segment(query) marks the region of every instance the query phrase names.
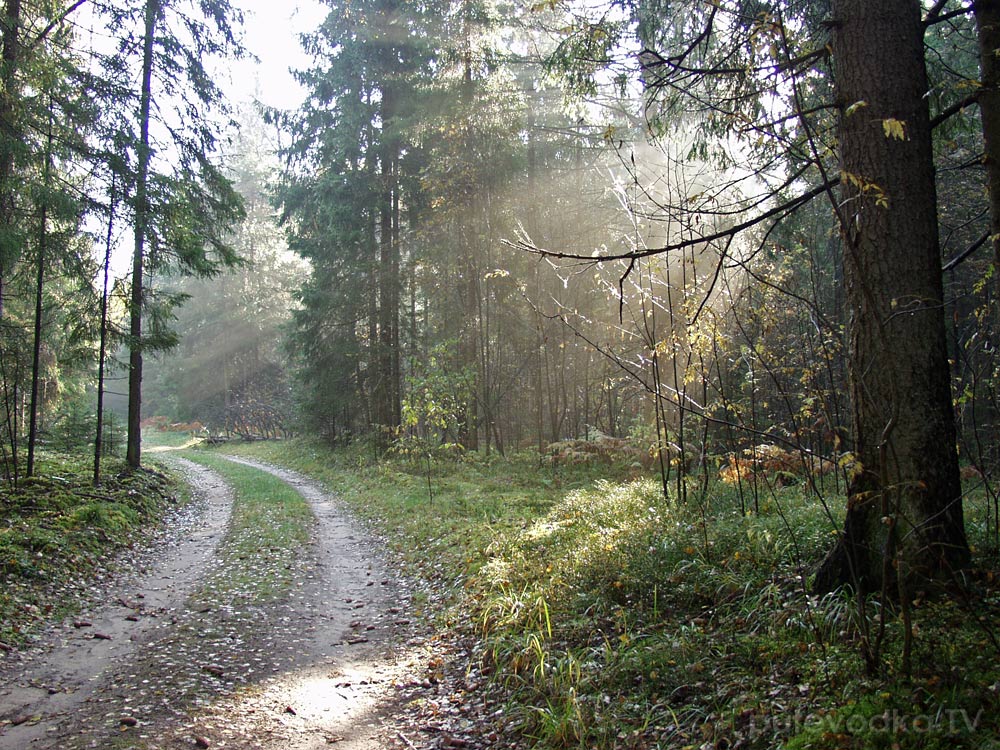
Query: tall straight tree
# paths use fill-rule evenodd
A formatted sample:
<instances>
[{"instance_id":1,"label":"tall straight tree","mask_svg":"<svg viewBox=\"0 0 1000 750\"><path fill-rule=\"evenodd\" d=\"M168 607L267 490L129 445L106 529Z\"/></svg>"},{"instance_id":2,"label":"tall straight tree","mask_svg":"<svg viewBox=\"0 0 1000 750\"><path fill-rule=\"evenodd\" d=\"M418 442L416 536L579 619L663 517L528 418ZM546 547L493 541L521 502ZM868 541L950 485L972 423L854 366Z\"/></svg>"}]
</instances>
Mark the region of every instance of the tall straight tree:
<instances>
[{"instance_id":1,"label":"tall straight tree","mask_svg":"<svg viewBox=\"0 0 1000 750\"><path fill-rule=\"evenodd\" d=\"M143 360L142 349L142 327L146 241L149 221L148 188L151 156L150 139L150 114L152 99L152 81L155 35L161 12L160 0L147 0L144 17L143 50L141 70L141 84L138 117L139 129L134 214L134 240L132 264L132 282L130 294L130 322L128 406L126 461L131 468L139 468L141 461L141 393Z\"/></svg>"},{"instance_id":2,"label":"tall straight tree","mask_svg":"<svg viewBox=\"0 0 1000 750\"><path fill-rule=\"evenodd\" d=\"M990 237L994 253L994 268L1000 271L1000 55L1000 0L977 0L973 4L979 43L981 83L977 98L981 116L984 140L985 161L990 208L991 228ZM1000 291L1000 273L995 273L996 288Z\"/></svg>"},{"instance_id":3,"label":"tall straight tree","mask_svg":"<svg viewBox=\"0 0 1000 750\"><path fill-rule=\"evenodd\" d=\"M3 8L0 59L0 234L0 309L0 321L3 317L7 276L19 253L21 239L15 225L15 188L14 181L15 161L19 140L18 135L19 129L16 121L17 99L19 95L18 72L21 55L22 35L21 0L7 0Z\"/></svg>"},{"instance_id":4,"label":"tall straight tree","mask_svg":"<svg viewBox=\"0 0 1000 750\"><path fill-rule=\"evenodd\" d=\"M47 254L49 235L49 192L51 188L53 132L53 117L50 110L50 116L44 156L42 195L36 253L36 279L34 328L28 444L28 450L26 472L29 477L33 476L35 452L38 433L40 369L40 360L43 330L43 313L44 285L46 264L49 260Z\"/></svg>"},{"instance_id":5,"label":"tall straight tree","mask_svg":"<svg viewBox=\"0 0 1000 750\"><path fill-rule=\"evenodd\" d=\"M834 87L841 112L838 130L842 179L839 216L843 238L846 293L851 316L849 356L855 449L859 466L850 483L847 518L841 541L818 575L817 586L825 589L842 582L855 582L864 590L888 589L895 596L896 584L912 585L949 574L967 563L969 555L964 526L945 326L935 184L920 3L916 0L833 0Z\"/></svg>"},{"instance_id":6,"label":"tall straight tree","mask_svg":"<svg viewBox=\"0 0 1000 750\"><path fill-rule=\"evenodd\" d=\"M399 40L407 35L398 0L381 0L375 8L376 47L382 60L383 69L379 79L380 97L379 117L382 124L380 162L381 192L379 206L379 314L378 318L377 371L374 399L377 439L382 447L387 446L389 436L401 423L401 387L399 333L400 309L400 151L399 102L403 68Z\"/></svg>"},{"instance_id":7,"label":"tall straight tree","mask_svg":"<svg viewBox=\"0 0 1000 750\"><path fill-rule=\"evenodd\" d=\"M239 260L229 244L228 229L243 216L241 200L213 158L227 106L206 67L213 58L244 54L231 24L242 20L227 0L207 0L189 10L176 0L145 0L136 8L104 7L110 31L124 40L117 53L106 60L105 68L114 76L138 72L139 86L133 128L124 123L115 140L124 137L134 151L134 160L125 176L125 184L131 185L134 235L130 300L127 464L134 469L141 465L141 398L143 353L151 348L170 346L174 341L168 331L146 329L167 317L156 305L150 284L151 272L164 270L208 276ZM130 56L135 48L143 50L137 69ZM129 28L136 17L142 21L134 35ZM107 89L114 95L120 89L111 84ZM178 301L167 298L167 308Z\"/></svg>"}]
</instances>

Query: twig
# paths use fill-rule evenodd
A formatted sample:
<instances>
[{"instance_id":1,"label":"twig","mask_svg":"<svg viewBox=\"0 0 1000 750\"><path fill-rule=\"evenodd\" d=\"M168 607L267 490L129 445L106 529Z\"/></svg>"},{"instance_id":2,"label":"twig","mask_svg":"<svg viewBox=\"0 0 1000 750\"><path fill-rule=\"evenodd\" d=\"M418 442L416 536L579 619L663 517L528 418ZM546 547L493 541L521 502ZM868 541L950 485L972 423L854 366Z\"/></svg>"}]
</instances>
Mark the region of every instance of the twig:
<instances>
[{"instance_id":1,"label":"twig","mask_svg":"<svg viewBox=\"0 0 1000 750\"><path fill-rule=\"evenodd\" d=\"M397 737L404 742L405 745L412 750L417 750L416 746L415 746L401 731L397 732Z\"/></svg>"}]
</instances>

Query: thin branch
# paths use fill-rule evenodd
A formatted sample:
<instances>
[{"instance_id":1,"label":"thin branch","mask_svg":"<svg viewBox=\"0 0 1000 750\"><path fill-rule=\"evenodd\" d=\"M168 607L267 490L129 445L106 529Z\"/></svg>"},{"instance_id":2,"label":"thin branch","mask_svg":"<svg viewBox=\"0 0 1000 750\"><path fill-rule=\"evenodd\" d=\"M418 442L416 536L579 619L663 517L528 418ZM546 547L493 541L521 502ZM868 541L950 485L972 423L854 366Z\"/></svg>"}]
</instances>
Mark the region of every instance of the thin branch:
<instances>
[{"instance_id":1,"label":"thin branch","mask_svg":"<svg viewBox=\"0 0 1000 750\"><path fill-rule=\"evenodd\" d=\"M932 130L942 124L951 117L959 113L968 106L979 103L979 93L976 92L953 104L940 112L931 119L930 125Z\"/></svg>"},{"instance_id":2,"label":"thin branch","mask_svg":"<svg viewBox=\"0 0 1000 750\"><path fill-rule=\"evenodd\" d=\"M808 203L813 199L827 192L839 183L839 177L819 184L798 196L734 226L711 234L685 240L663 246L597 256L561 251L553 251L538 247L524 240L513 241L503 241L507 246L550 258L590 261L596 263L618 260L632 260L684 249L721 240L727 240L774 217L786 214Z\"/></svg>"},{"instance_id":3,"label":"thin branch","mask_svg":"<svg viewBox=\"0 0 1000 750\"><path fill-rule=\"evenodd\" d=\"M975 242L955 257L948 261L942 269L943 272L951 271L963 262L977 250L987 242L990 236L990 232L988 231L982 234Z\"/></svg>"},{"instance_id":4,"label":"thin branch","mask_svg":"<svg viewBox=\"0 0 1000 750\"><path fill-rule=\"evenodd\" d=\"M25 46L25 50L32 51L45 40L52 31L69 17L74 12L89 0L77 0L62 13L53 19L35 38L31 43Z\"/></svg>"},{"instance_id":5,"label":"thin branch","mask_svg":"<svg viewBox=\"0 0 1000 750\"><path fill-rule=\"evenodd\" d=\"M938 17L943 9L947 4L948 0L937 0L933 6L929 9L923 22L926 27L936 22Z\"/></svg>"},{"instance_id":6,"label":"thin branch","mask_svg":"<svg viewBox=\"0 0 1000 750\"><path fill-rule=\"evenodd\" d=\"M971 12L971 6L968 8L964 8L943 14L939 13L941 6L945 5L948 0L940 0L928 15L924 22L925 28L941 23L946 22L954 18L966 15Z\"/></svg>"}]
</instances>

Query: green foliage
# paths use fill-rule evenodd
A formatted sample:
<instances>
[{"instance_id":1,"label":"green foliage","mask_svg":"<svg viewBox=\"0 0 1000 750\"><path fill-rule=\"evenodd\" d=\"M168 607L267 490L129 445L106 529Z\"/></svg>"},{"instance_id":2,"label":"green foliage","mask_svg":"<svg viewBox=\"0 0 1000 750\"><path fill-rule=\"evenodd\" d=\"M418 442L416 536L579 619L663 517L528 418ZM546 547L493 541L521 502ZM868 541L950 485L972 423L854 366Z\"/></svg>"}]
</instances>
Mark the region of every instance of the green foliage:
<instances>
[{"instance_id":1,"label":"green foliage","mask_svg":"<svg viewBox=\"0 0 1000 750\"><path fill-rule=\"evenodd\" d=\"M12 646L31 638L46 620L63 615L81 603L87 592L87 583L95 573L115 564L116 554L136 542L157 525L164 511L178 502L176 485L164 475L150 471L124 473L122 464L112 461L106 480L99 489L91 486L91 459L81 454L41 452L35 478L24 480L16 490L5 493L0 501L0 573L5 584L0 589L0 640Z\"/></svg>"},{"instance_id":2,"label":"green foliage","mask_svg":"<svg viewBox=\"0 0 1000 750\"><path fill-rule=\"evenodd\" d=\"M469 402L473 396L471 389L475 374L468 368L454 367L454 346L444 343L436 346L419 369L407 378L406 394L403 401L402 427L408 434L430 438L437 436L444 440L457 436L466 417Z\"/></svg>"}]
</instances>

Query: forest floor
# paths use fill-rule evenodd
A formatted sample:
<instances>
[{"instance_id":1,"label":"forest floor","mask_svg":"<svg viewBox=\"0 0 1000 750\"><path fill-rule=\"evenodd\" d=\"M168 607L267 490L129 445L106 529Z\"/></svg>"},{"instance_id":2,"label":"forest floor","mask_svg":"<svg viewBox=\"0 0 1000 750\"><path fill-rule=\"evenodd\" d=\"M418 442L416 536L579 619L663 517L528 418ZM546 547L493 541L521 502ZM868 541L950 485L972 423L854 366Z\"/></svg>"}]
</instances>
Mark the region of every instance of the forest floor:
<instances>
[{"instance_id":1,"label":"forest floor","mask_svg":"<svg viewBox=\"0 0 1000 750\"><path fill-rule=\"evenodd\" d=\"M322 488L295 473L254 464L256 470L274 474L306 498L312 513L307 543L295 550L260 549L251 555L230 553L234 491L218 472L178 458L173 465L195 487L194 500L169 523L170 532L145 549L127 552L130 572L92 590L88 607L54 626L26 650L11 652L0 666L0 750L103 748L276 748L301 750L333 746L358 750L415 746L410 737L422 727L432 733L434 746L469 747L467 741L421 725L418 711L402 709L440 691L438 681L427 680L429 634L410 613L414 596L409 583L386 568L379 553L381 545L349 518ZM282 586L261 595L259 583L273 574L268 567L281 567Z\"/></svg>"},{"instance_id":2,"label":"forest floor","mask_svg":"<svg viewBox=\"0 0 1000 750\"><path fill-rule=\"evenodd\" d=\"M560 465L533 455L434 455L424 449L375 459L361 445L344 451L306 439L169 452L175 471L194 487L193 499L168 512L152 540L131 544L121 528L147 526L174 502L169 477L154 472L117 474L99 492L60 462L0 505L0 750L236 748L242 750L518 748L817 750L927 750L1000 748L1000 572L995 495L973 485L966 496L966 523L976 560L951 598L914 595L909 624L899 611L837 592L821 598L809 593L809 577L840 527L838 485L831 480L819 498L802 485L763 481L748 495L717 481L679 501L658 482L619 465ZM119 575L73 586L67 580L109 568L97 552L113 543L119 547ZM83 588L86 604L68 609Z\"/></svg>"}]
</instances>

